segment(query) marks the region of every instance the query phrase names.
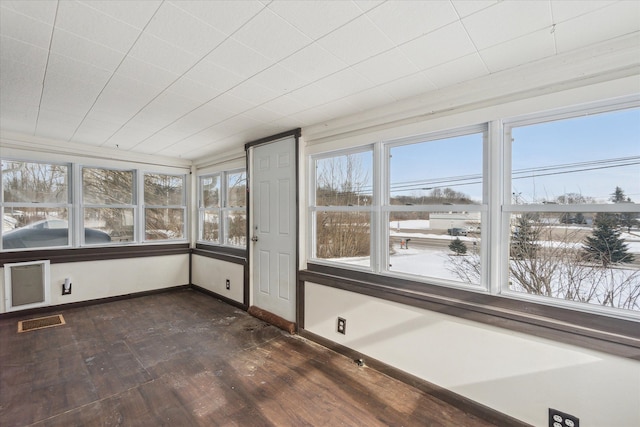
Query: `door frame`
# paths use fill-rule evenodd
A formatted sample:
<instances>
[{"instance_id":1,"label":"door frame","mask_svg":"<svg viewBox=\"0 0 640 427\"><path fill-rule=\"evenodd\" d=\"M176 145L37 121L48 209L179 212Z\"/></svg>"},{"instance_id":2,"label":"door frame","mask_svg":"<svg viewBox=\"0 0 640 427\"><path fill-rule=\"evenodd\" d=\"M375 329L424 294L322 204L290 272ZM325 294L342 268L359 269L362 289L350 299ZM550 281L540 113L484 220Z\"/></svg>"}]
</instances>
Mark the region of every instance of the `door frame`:
<instances>
[{"instance_id":1,"label":"door frame","mask_svg":"<svg viewBox=\"0 0 640 427\"><path fill-rule=\"evenodd\" d=\"M294 152L295 196L294 200L295 206L295 303L295 317L296 333L301 320L300 316L303 309L300 305L301 296L299 291L300 253L300 208L299 204L300 198L299 155L299 143L301 135L301 128L297 128L246 143L245 147L247 186L248 195L247 200L247 214L248 216L246 224L247 258L247 271L245 275L244 298L245 304L250 307L253 300L253 246L251 243L252 228L254 221L253 209L252 205L253 177L251 149L261 145L272 143L290 137L294 137Z\"/></svg>"}]
</instances>

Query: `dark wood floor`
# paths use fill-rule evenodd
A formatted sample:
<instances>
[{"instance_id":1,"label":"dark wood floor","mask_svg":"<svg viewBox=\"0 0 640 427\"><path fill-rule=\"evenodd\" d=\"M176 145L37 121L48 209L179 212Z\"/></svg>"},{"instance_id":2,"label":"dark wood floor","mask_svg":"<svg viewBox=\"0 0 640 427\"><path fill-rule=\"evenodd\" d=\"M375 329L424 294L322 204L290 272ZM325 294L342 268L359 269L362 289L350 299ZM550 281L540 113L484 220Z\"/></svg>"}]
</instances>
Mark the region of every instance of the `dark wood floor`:
<instances>
[{"instance_id":1,"label":"dark wood floor","mask_svg":"<svg viewBox=\"0 0 640 427\"><path fill-rule=\"evenodd\" d=\"M183 290L78 308L59 310L51 313L63 314L67 325L17 334L17 322L24 318L3 318L0 322L0 426L215 426L219 425L260 426L485 426L491 425L407 385L366 367L360 367L349 359L316 344L287 334L211 297L192 290Z\"/></svg>"}]
</instances>

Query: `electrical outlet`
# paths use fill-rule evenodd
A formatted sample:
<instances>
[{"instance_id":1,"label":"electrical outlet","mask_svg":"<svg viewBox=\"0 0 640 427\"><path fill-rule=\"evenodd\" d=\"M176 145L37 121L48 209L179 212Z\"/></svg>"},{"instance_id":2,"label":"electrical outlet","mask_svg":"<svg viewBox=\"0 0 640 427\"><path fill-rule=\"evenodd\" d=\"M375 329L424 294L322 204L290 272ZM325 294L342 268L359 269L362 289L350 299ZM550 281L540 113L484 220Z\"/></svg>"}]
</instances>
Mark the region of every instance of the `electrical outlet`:
<instances>
[{"instance_id":1,"label":"electrical outlet","mask_svg":"<svg viewBox=\"0 0 640 427\"><path fill-rule=\"evenodd\" d=\"M549 427L579 427L579 419L572 415L550 408L549 409Z\"/></svg>"},{"instance_id":2,"label":"electrical outlet","mask_svg":"<svg viewBox=\"0 0 640 427\"><path fill-rule=\"evenodd\" d=\"M226 289L229 290L230 288L230 280L228 279L226 279Z\"/></svg>"},{"instance_id":3,"label":"electrical outlet","mask_svg":"<svg viewBox=\"0 0 640 427\"><path fill-rule=\"evenodd\" d=\"M346 334L346 319L339 317L338 316L337 323L337 332L344 335Z\"/></svg>"}]
</instances>

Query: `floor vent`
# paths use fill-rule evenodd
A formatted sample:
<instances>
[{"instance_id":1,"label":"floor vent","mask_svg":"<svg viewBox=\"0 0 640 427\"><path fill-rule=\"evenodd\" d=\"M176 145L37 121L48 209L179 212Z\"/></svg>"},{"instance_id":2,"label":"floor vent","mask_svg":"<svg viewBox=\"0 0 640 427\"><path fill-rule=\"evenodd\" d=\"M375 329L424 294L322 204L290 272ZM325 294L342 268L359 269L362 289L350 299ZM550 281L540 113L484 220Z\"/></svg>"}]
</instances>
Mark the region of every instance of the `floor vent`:
<instances>
[{"instance_id":1,"label":"floor vent","mask_svg":"<svg viewBox=\"0 0 640 427\"><path fill-rule=\"evenodd\" d=\"M24 332L57 326L64 325L65 321L62 315L54 315L56 316L51 316L21 321L18 322L18 333Z\"/></svg>"}]
</instances>

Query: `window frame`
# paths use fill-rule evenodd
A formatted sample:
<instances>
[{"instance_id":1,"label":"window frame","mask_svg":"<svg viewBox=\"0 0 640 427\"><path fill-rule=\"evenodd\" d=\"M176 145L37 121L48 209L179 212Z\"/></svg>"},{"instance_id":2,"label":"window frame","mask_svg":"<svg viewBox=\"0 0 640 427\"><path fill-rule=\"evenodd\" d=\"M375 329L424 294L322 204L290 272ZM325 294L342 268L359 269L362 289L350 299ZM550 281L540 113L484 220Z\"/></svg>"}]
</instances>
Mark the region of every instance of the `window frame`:
<instances>
[{"instance_id":1,"label":"window frame","mask_svg":"<svg viewBox=\"0 0 640 427\"><path fill-rule=\"evenodd\" d=\"M146 243L178 242L187 240L188 234L188 230L187 189L187 181L186 174L169 173L147 170L140 173L141 177L138 181L138 186L141 186L138 191L142 198L141 212L140 216L141 236L141 242ZM159 239L147 239L146 218L147 209L179 209L183 211L182 237ZM177 205L151 205L146 203L145 192L145 179L147 175L158 175L172 177L179 177L182 181L182 185L181 204Z\"/></svg>"},{"instance_id":2,"label":"window frame","mask_svg":"<svg viewBox=\"0 0 640 427\"><path fill-rule=\"evenodd\" d=\"M517 322L554 324L564 318L579 319L584 318L596 325L620 320L622 326L640 321L640 312L529 294L508 290L509 228L509 215L513 212L537 212L543 210L551 212L568 212L566 206L511 204L511 170L510 129L520 126L640 107L640 98L635 96L505 118L495 118L477 126L484 126L485 132L483 151L483 201L481 211L487 217L482 219L482 258L484 284L479 288L446 283L427 277L407 275L342 263L315 257L316 236L315 223L315 212L322 209L316 205L316 160L370 149L374 150L373 184L375 201L371 210L378 209L382 218L372 230L377 236L370 239L379 246L372 248L372 257L380 252L387 242L389 212L399 208L389 205L390 185L388 174L389 166L384 164L389 148L395 144L424 138L460 134L463 129L471 129L475 126L461 127L447 131L432 132L419 136L376 142L361 146L325 151L315 151L308 155L308 215L307 268L300 276L311 281L322 279L327 285L370 294L381 298L396 300L390 295L397 294L404 302L415 299L418 307L422 300L437 300L440 292L453 295L460 301L487 298L486 305L480 302L476 309L491 316L501 317L502 306L514 311ZM640 204L599 205L595 204L571 205L576 212L640 212ZM403 206L398 210L430 210L441 209L440 205ZM533 317L549 314L551 321L529 319L530 313L538 313ZM463 209L470 212L470 205L447 205L448 210ZM606 335L609 328L597 329ZM345 284L338 283L339 277L344 277ZM448 304L446 296L440 303ZM385 183L385 188L380 189L380 182ZM598 332L587 336L599 336ZM341 207L332 210L345 210Z\"/></svg>"},{"instance_id":3,"label":"window frame","mask_svg":"<svg viewBox=\"0 0 640 427\"><path fill-rule=\"evenodd\" d=\"M0 172L0 214L4 223L5 208L18 208L22 207L27 208L62 208L67 210L67 231L67 245L57 246L46 246L27 248L5 249L2 243L2 237L5 233L0 231L0 250L6 252L54 249L56 248L63 249L70 248L75 246L74 241L76 233L74 233L74 225L76 222L74 218L73 193L74 171L72 163L68 162L37 160L24 159L22 158L4 157L0 159L4 162L15 162L62 166L67 167L67 176L66 203L40 202L9 202L5 201L4 192L4 173Z\"/></svg>"},{"instance_id":4,"label":"window frame","mask_svg":"<svg viewBox=\"0 0 640 427\"><path fill-rule=\"evenodd\" d=\"M248 243L245 226L245 245L234 245L228 243L228 228L226 223L226 219L230 213L237 212L242 212L248 221L248 205L246 196L244 206L229 206L229 176L236 174L244 174L245 188L248 188L247 172L245 168L239 168L227 169L215 172L200 174L197 178L197 183L198 229L196 235L196 244L200 245L234 251L246 251ZM203 178L217 176L219 180L219 195L218 206L208 208L204 206L203 199ZM218 215L218 242L203 239L204 225L204 215L206 211L216 211Z\"/></svg>"}]
</instances>

